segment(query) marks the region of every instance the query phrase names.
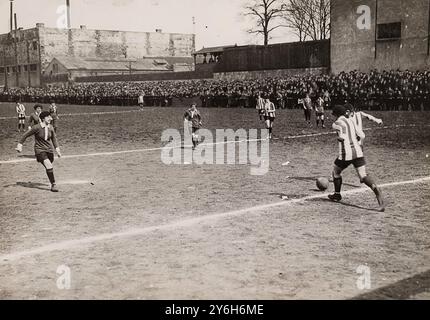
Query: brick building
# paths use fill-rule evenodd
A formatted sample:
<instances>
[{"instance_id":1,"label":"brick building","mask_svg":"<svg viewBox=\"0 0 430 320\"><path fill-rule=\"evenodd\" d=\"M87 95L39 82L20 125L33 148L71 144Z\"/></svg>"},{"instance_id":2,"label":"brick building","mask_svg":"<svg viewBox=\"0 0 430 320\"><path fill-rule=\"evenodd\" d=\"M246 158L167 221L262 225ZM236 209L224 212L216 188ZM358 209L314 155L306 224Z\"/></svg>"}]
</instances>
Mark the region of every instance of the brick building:
<instances>
[{"instance_id":1,"label":"brick building","mask_svg":"<svg viewBox=\"0 0 430 320\"><path fill-rule=\"evenodd\" d=\"M51 61L56 57L61 56L90 59L105 60L137 60L149 57L161 58L166 57L187 58L191 59L195 48L195 34L162 33L160 29L155 32L130 32L124 31L90 30L83 26L79 29L67 29L47 28L42 24L37 24L36 28L24 30L20 29L7 34L0 35L0 86L6 85L10 87L21 86L40 86L43 82L46 69Z\"/></svg>"},{"instance_id":2,"label":"brick building","mask_svg":"<svg viewBox=\"0 0 430 320\"><path fill-rule=\"evenodd\" d=\"M384 70L401 69L418 70L429 69L430 61L430 0L332 0L331 17L331 71L336 74L345 71L358 70L366 72L373 69Z\"/></svg>"}]
</instances>

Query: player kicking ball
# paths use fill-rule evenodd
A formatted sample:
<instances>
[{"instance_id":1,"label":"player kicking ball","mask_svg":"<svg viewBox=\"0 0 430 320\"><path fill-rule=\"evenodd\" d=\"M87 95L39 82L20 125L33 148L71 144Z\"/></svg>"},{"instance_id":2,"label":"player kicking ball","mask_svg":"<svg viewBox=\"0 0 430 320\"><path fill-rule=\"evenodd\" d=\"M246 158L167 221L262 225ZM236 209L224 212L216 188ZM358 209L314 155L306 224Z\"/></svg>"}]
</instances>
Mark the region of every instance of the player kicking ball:
<instances>
[{"instance_id":1,"label":"player kicking ball","mask_svg":"<svg viewBox=\"0 0 430 320\"><path fill-rule=\"evenodd\" d=\"M37 162L41 163L45 167L47 175L51 184L51 191L55 193L59 191L56 185L53 168L54 156L54 147L59 157L61 157L61 153L59 148L54 129L51 125L52 118L49 112L43 111L39 116L41 123L37 125L33 126L33 128L25 133L19 142L15 150L19 152L22 152L23 145L26 139L31 136L35 136L35 143L34 148Z\"/></svg>"},{"instance_id":2,"label":"player kicking ball","mask_svg":"<svg viewBox=\"0 0 430 320\"><path fill-rule=\"evenodd\" d=\"M345 107L341 106L336 106L333 110L333 115L336 120L333 125L333 129L337 132L339 144L340 153L334 164L333 174L335 194L328 196L330 200L337 202L342 200L341 192L342 182L342 172L352 164L355 168L360 179L360 182L366 184L375 193L379 206L379 212L385 212L385 207L381 191L374 181L366 172L366 164L362 149L357 137L363 139L364 137L362 130L357 129L353 121L346 116L347 111Z\"/></svg>"}]
</instances>

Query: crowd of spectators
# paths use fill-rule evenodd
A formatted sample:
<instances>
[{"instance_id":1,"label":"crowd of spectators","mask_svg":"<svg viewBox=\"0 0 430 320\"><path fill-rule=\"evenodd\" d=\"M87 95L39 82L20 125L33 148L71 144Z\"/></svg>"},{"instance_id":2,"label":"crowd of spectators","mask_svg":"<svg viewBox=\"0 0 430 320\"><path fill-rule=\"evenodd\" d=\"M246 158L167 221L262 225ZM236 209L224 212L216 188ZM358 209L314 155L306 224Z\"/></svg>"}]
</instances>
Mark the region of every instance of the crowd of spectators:
<instances>
[{"instance_id":1,"label":"crowd of spectators","mask_svg":"<svg viewBox=\"0 0 430 320\"><path fill-rule=\"evenodd\" d=\"M59 103L73 104L130 105L137 105L137 98L142 95L146 106L171 106L174 98L191 98L200 99L202 107L255 107L257 94L262 93L270 97L278 108L293 108L298 107L298 99L304 98L308 92L313 99L327 91L330 95L332 104L342 104L346 101L363 109L382 110L430 110L430 71L407 71L389 71L364 73L357 71L335 75L314 75L248 80L197 80L97 83L79 83L69 86L57 86L46 88L14 88L4 89L0 94L0 101L11 101L19 100L30 102L48 103L53 100Z\"/></svg>"}]
</instances>

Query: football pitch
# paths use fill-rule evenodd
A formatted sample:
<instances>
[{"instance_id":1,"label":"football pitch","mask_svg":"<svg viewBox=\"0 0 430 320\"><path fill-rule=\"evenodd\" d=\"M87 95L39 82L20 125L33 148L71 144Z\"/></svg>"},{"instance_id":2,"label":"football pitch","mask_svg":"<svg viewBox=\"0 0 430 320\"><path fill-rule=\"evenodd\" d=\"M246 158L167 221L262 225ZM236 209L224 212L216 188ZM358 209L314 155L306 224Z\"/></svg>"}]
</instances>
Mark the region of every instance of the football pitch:
<instances>
[{"instance_id":1,"label":"football pitch","mask_svg":"<svg viewBox=\"0 0 430 320\"><path fill-rule=\"evenodd\" d=\"M278 110L274 126L274 140L270 142L268 174L257 176L250 174L251 164L163 164L161 133L167 129L183 130L183 114L186 107L147 108L140 112L136 107L81 106L60 105L58 139L64 157L55 159L54 168L60 192L51 194L44 168L34 160L33 137L27 140L22 154L18 155L14 149L22 133L18 133L13 104L1 103L0 108L0 299L7 299L349 299L353 298L406 299L430 299L430 113L414 112L369 112L385 121L383 127L364 120L367 170L382 188L387 206L385 213L377 212L377 203L372 192L360 184L352 167L344 172L343 201L339 204L326 199L333 186L323 193L316 188L315 181L318 177L330 177L333 163L338 153L338 143L331 129L332 119L328 119L325 130L307 126L302 110ZM264 125L253 109L209 109L201 109L204 127L214 133L216 129L263 129ZM248 141L229 141L237 148Z\"/></svg>"}]
</instances>

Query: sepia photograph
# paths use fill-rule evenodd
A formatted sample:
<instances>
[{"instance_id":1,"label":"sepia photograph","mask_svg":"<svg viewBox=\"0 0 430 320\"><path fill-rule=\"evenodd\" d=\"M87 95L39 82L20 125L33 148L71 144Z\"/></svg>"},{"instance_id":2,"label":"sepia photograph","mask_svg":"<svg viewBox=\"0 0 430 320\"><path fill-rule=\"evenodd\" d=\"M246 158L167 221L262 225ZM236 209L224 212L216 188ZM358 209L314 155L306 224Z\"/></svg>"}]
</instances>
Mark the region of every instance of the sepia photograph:
<instances>
[{"instance_id":1,"label":"sepia photograph","mask_svg":"<svg viewBox=\"0 0 430 320\"><path fill-rule=\"evenodd\" d=\"M257 301L342 300L430 300L430 0L0 0L0 300L115 300L170 301L159 313L165 317L200 318L214 316L267 316L267 307ZM177 301L212 301L206 307Z\"/></svg>"}]
</instances>

